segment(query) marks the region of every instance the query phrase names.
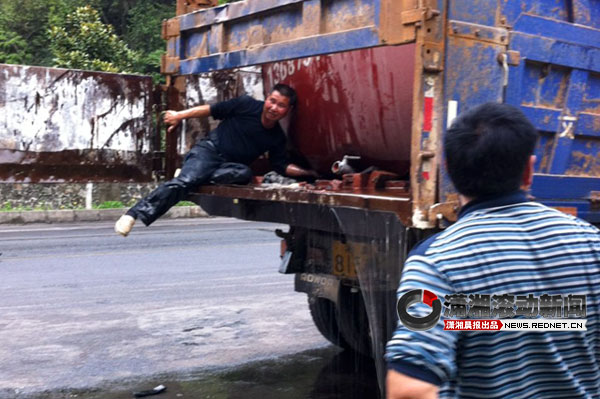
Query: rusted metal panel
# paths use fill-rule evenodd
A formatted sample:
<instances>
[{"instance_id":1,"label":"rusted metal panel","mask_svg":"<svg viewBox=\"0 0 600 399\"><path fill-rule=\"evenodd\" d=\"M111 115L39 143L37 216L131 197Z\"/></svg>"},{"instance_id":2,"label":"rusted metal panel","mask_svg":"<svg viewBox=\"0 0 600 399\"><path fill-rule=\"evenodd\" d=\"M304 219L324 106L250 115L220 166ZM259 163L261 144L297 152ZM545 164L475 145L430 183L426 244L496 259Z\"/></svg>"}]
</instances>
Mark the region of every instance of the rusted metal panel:
<instances>
[{"instance_id":1,"label":"rusted metal panel","mask_svg":"<svg viewBox=\"0 0 600 399\"><path fill-rule=\"evenodd\" d=\"M385 1L381 3L381 38L383 43L390 44L399 44L416 41L416 37L417 29L422 26L425 22L439 15L440 11L438 4L435 0L420 1L416 0L398 0L394 1Z\"/></svg>"},{"instance_id":2,"label":"rusted metal panel","mask_svg":"<svg viewBox=\"0 0 600 399\"><path fill-rule=\"evenodd\" d=\"M357 172L372 166L397 173L406 178L409 168L413 78L414 70L415 46L410 44L405 46L376 48L268 64L263 67L265 89L269 92L276 83L286 83L295 88L298 95L298 103L288 130L289 139L293 146L313 168L325 175L331 174L332 164L347 155L361 157L351 163Z\"/></svg>"},{"instance_id":3,"label":"rusted metal panel","mask_svg":"<svg viewBox=\"0 0 600 399\"><path fill-rule=\"evenodd\" d=\"M189 13L199 9L213 7L218 5L218 0L177 0L176 11L176 15L180 15Z\"/></svg>"},{"instance_id":4,"label":"rusted metal panel","mask_svg":"<svg viewBox=\"0 0 600 399\"><path fill-rule=\"evenodd\" d=\"M152 179L152 159L154 131L151 112L153 92L151 77L12 65L0 65L0 180L33 182L44 181L148 181Z\"/></svg>"},{"instance_id":5,"label":"rusted metal panel","mask_svg":"<svg viewBox=\"0 0 600 399\"><path fill-rule=\"evenodd\" d=\"M168 57L180 57L179 69L174 61L166 64L165 73L190 74L296 58L390 44L408 43L415 40L416 32L424 22L434 18L440 14L440 2L436 0L417 1L417 0L270 0L254 1L246 0L178 16L169 23L173 26L179 25L180 31L176 44L169 45ZM179 51L172 51L176 46Z\"/></svg>"},{"instance_id":6,"label":"rusted metal panel","mask_svg":"<svg viewBox=\"0 0 600 399\"><path fill-rule=\"evenodd\" d=\"M307 186L293 189L287 188L275 188L256 186L235 186L215 185L215 186L202 186L193 196L209 195L237 200L254 200L295 204L307 204L319 206L346 207L394 213L404 224L410 224L411 214L411 205L410 196L407 191L399 190L393 193L382 190L372 190L368 189L357 191L351 188L346 189L330 190Z\"/></svg>"},{"instance_id":7,"label":"rusted metal panel","mask_svg":"<svg viewBox=\"0 0 600 399\"><path fill-rule=\"evenodd\" d=\"M447 12L444 2L441 0L436 3L436 9L441 10L441 14L434 18L423 22L421 28L417 32L417 56L415 60L413 87L410 174L410 184L412 188L412 226L420 228L428 228L435 227L438 222L428 210L438 202L438 186L442 149L440 144L443 130L443 118L445 106L443 102L444 76L446 57L446 16Z\"/></svg>"}]
</instances>

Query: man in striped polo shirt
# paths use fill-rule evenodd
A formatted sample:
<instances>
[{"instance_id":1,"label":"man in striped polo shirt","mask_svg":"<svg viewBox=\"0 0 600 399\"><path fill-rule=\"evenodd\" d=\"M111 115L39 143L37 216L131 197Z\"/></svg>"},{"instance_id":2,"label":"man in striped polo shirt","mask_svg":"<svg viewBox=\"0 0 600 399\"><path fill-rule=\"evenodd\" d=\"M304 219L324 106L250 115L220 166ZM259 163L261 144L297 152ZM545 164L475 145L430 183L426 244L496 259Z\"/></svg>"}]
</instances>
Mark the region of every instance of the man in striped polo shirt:
<instances>
[{"instance_id":1,"label":"man in striped polo shirt","mask_svg":"<svg viewBox=\"0 0 600 399\"><path fill-rule=\"evenodd\" d=\"M587 331L528 331L470 332L444 331L443 316L430 330L416 331L399 324L387 347L388 374L387 383L388 398L426 398L447 397L474 398L600 398L600 338L598 302L600 291L600 236L596 228L583 221L529 200L520 188L531 184L535 159L533 152L538 138L536 130L518 109L507 105L490 103L477 107L460 116L446 133L444 145L448 173L458 192L463 206L456 224L420 243L411 253L404 266L397 298L412 290L428 290L442 298L450 294L481 294L522 296L563 295L574 294L585 295L587 306ZM420 318L431 313L431 308L422 304L410 308L409 314Z\"/></svg>"}]
</instances>

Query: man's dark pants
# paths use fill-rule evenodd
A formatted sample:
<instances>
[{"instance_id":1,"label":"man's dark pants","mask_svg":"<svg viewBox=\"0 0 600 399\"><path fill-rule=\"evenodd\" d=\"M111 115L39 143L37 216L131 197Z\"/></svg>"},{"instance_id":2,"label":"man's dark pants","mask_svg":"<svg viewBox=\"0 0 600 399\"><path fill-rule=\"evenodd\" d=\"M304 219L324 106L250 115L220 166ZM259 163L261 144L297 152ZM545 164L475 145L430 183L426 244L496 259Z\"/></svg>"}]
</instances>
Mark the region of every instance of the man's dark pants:
<instances>
[{"instance_id":1,"label":"man's dark pants","mask_svg":"<svg viewBox=\"0 0 600 399\"><path fill-rule=\"evenodd\" d=\"M209 183L232 184L248 184L253 176L249 167L243 164L230 162L221 154L210 140L200 140L190 151L186 156L179 175L171 180L161 185L131 208L127 213L138 218L147 226L164 214L174 205L186 198L189 192L203 184Z\"/></svg>"}]
</instances>

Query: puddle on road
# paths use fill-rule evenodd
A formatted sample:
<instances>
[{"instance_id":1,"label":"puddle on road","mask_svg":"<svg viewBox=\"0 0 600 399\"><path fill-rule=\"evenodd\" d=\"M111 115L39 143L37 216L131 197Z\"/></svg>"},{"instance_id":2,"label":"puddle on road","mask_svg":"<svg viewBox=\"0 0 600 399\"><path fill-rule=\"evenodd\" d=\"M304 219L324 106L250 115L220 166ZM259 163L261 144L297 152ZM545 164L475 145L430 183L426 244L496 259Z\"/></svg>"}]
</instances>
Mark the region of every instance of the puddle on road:
<instances>
[{"instance_id":1,"label":"puddle on road","mask_svg":"<svg viewBox=\"0 0 600 399\"><path fill-rule=\"evenodd\" d=\"M168 388L165 392L147 398L166 399L206 399L268 399L272 398L299 399L309 398L314 399L375 399L379 397L376 372L373 360L347 351L341 351L333 346L279 358L254 362L231 368L178 376L171 375L148 378L142 381L113 383L109 387L90 390L63 390L59 392L51 392L27 398L34 399L126 399L134 397L132 392L152 389L156 386L162 384Z\"/></svg>"}]
</instances>

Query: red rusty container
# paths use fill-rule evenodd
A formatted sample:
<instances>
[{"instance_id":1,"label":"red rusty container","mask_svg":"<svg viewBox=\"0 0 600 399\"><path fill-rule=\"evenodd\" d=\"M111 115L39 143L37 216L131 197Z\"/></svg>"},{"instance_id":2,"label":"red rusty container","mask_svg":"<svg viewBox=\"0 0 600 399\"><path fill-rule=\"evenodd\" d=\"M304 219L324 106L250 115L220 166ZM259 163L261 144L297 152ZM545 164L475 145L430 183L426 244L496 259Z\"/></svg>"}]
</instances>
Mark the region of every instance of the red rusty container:
<instances>
[{"instance_id":1,"label":"red rusty container","mask_svg":"<svg viewBox=\"0 0 600 399\"><path fill-rule=\"evenodd\" d=\"M277 83L286 83L297 91L299 99L296 111L288 128L289 137L293 145L309 163L311 167L322 173L330 173L333 162L342 160L345 155L360 156L360 160L351 164L359 171L372 165L404 176L409 172L415 47L413 44L394 47L381 47L273 63L262 66L266 93Z\"/></svg>"}]
</instances>

